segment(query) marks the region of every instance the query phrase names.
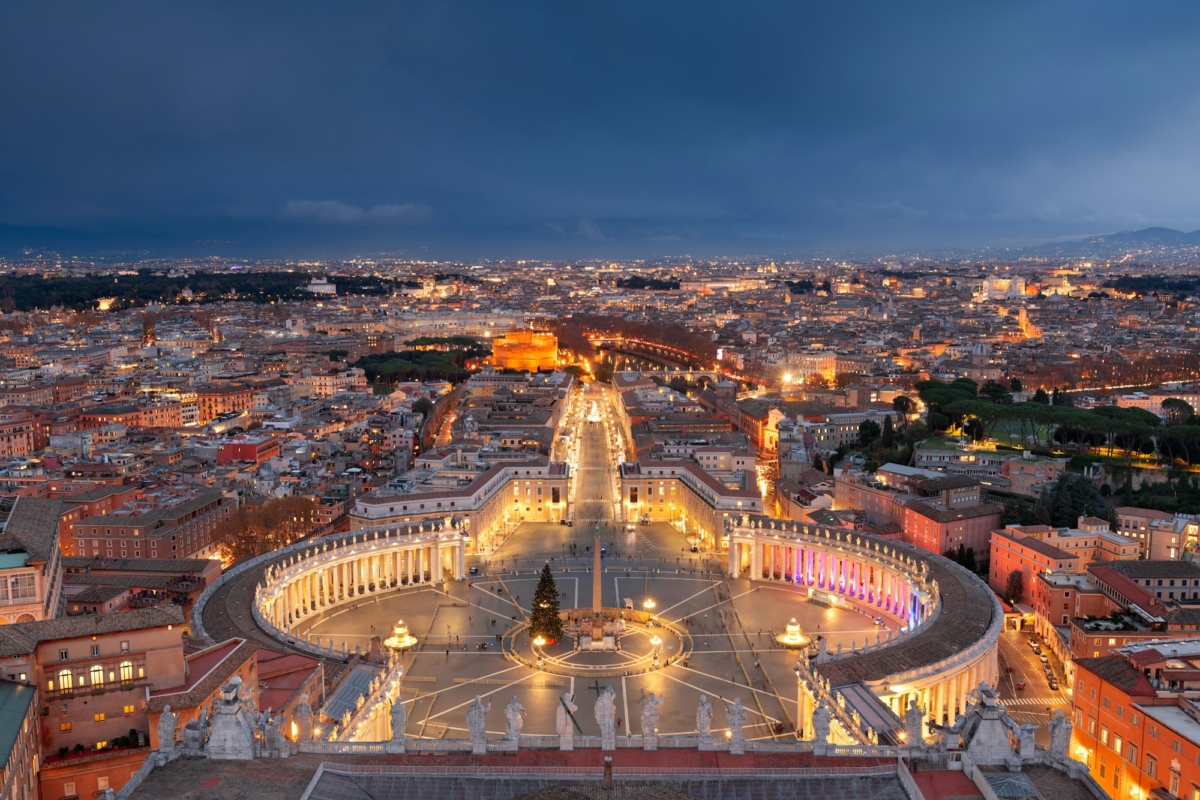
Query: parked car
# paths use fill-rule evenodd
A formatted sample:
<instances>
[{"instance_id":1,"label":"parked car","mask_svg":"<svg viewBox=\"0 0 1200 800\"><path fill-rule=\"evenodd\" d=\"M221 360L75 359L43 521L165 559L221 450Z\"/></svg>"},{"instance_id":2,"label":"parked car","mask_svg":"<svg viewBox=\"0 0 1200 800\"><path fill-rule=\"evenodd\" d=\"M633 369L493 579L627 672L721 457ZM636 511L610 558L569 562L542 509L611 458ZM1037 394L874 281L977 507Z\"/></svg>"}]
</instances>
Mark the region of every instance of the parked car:
<instances>
[{"instance_id":1,"label":"parked car","mask_svg":"<svg viewBox=\"0 0 1200 800\"><path fill-rule=\"evenodd\" d=\"M1051 676L1048 681L1048 685L1051 690L1059 690L1059 685L1055 677Z\"/></svg>"},{"instance_id":2,"label":"parked car","mask_svg":"<svg viewBox=\"0 0 1200 800\"><path fill-rule=\"evenodd\" d=\"M472 575L477 575L479 571L478 567L476 566L471 566L469 569L469 574Z\"/></svg>"},{"instance_id":3,"label":"parked car","mask_svg":"<svg viewBox=\"0 0 1200 800\"><path fill-rule=\"evenodd\" d=\"M1044 664L1048 663L1048 657L1043 653L1039 653L1038 655L1041 662Z\"/></svg>"},{"instance_id":4,"label":"parked car","mask_svg":"<svg viewBox=\"0 0 1200 800\"><path fill-rule=\"evenodd\" d=\"M1029 644L1030 644L1031 649L1035 651L1035 652L1039 650L1039 643L1035 640L1030 640Z\"/></svg>"}]
</instances>

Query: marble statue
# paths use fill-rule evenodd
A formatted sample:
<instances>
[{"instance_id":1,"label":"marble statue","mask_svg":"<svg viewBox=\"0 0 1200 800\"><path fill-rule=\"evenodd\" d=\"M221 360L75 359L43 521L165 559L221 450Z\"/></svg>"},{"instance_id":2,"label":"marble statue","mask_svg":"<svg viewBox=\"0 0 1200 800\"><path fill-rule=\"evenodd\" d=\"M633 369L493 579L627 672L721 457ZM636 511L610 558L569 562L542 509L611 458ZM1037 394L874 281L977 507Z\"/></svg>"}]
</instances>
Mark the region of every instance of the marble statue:
<instances>
[{"instance_id":1,"label":"marble statue","mask_svg":"<svg viewBox=\"0 0 1200 800\"><path fill-rule=\"evenodd\" d=\"M308 702L308 697L307 693L303 693L293 713L293 717L296 724L298 733L297 737L298 741L308 741L312 739L313 731L313 714L311 706Z\"/></svg>"},{"instance_id":2,"label":"marble statue","mask_svg":"<svg viewBox=\"0 0 1200 800\"><path fill-rule=\"evenodd\" d=\"M711 727L713 713L712 706L706 695L702 694L696 712L696 720L700 749L711 749L712 740Z\"/></svg>"},{"instance_id":3,"label":"marble statue","mask_svg":"<svg viewBox=\"0 0 1200 800\"><path fill-rule=\"evenodd\" d=\"M610 685L606 685L604 689L598 696L594 708L595 718L600 728L601 734L601 750L606 751L616 750L615 737L615 692Z\"/></svg>"},{"instance_id":4,"label":"marble statue","mask_svg":"<svg viewBox=\"0 0 1200 800\"><path fill-rule=\"evenodd\" d=\"M526 711L516 695L513 695L512 700L505 709L506 726L505 739L513 742L517 742L520 736Z\"/></svg>"},{"instance_id":5,"label":"marble statue","mask_svg":"<svg viewBox=\"0 0 1200 800\"><path fill-rule=\"evenodd\" d=\"M747 713L739 698L735 696L733 704L726 707L727 721L731 736L730 741L730 754L744 754L745 748L744 726L746 719Z\"/></svg>"},{"instance_id":6,"label":"marble statue","mask_svg":"<svg viewBox=\"0 0 1200 800\"><path fill-rule=\"evenodd\" d=\"M1062 711L1058 710L1049 725L1050 745L1050 754L1056 758L1069 759L1068 752L1073 727L1069 718L1065 717Z\"/></svg>"},{"instance_id":7,"label":"marble statue","mask_svg":"<svg viewBox=\"0 0 1200 800\"><path fill-rule=\"evenodd\" d=\"M405 739L405 730L407 726L408 716L408 711L406 706L398 696L395 701L391 704L390 712L391 730L391 741L396 742L403 742Z\"/></svg>"},{"instance_id":8,"label":"marble statue","mask_svg":"<svg viewBox=\"0 0 1200 800\"><path fill-rule=\"evenodd\" d=\"M814 734L814 743L821 744L826 744L829 740L832 714L822 698L812 713L812 719Z\"/></svg>"},{"instance_id":9,"label":"marble statue","mask_svg":"<svg viewBox=\"0 0 1200 800\"><path fill-rule=\"evenodd\" d=\"M650 692L648 698L643 705L641 716L641 726L643 738L643 750L652 751L658 749L658 727L660 719L660 709L665 699L661 696L656 699L654 693Z\"/></svg>"},{"instance_id":10,"label":"marble statue","mask_svg":"<svg viewBox=\"0 0 1200 800\"><path fill-rule=\"evenodd\" d=\"M159 741L159 750L165 752L169 751L174 749L175 737L176 715L172 713L169 705L165 705L159 720L157 730Z\"/></svg>"},{"instance_id":11,"label":"marble statue","mask_svg":"<svg viewBox=\"0 0 1200 800\"><path fill-rule=\"evenodd\" d=\"M911 699L909 706L904 715L904 723L908 746L916 747L924 743L923 727L924 723L924 716L915 699Z\"/></svg>"},{"instance_id":12,"label":"marble statue","mask_svg":"<svg viewBox=\"0 0 1200 800\"><path fill-rule=\"evenodd\" d=\"M490 702L486 707L482 704L480 697L476 695L474 701L469 707L467 713L467 720L469 736L472 746L472 753L477 755L486 754L487 736L485 716L490 710Z\"/></svg>"},{"instance_id":13,"label":"marble statue","mask_svg":"<svg viewBox=\"0 0 1200 800\"><path fill-rule=\"evenodd\" d=\"M560 750L567 751L573 750L574 729L573 714L579 709L572 701L572 696L570 692L565 692L560 699L556 714L556 731L560 739Z\"/></svg>"}]
</instances>

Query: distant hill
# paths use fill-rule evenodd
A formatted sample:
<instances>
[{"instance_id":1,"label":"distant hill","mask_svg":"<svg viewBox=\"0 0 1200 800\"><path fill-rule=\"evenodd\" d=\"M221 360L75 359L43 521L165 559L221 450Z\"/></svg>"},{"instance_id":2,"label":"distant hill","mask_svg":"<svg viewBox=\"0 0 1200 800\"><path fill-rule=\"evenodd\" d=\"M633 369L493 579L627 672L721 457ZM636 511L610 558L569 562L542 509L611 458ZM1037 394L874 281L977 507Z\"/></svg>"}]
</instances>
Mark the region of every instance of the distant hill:
<instances>
[{"instance_id":1,"label":"distant hill","mask_svg":"<svg viewBox=\"0 0 1200 800\"><path fill-rule=\"evenodd\" d=\"M1134 231L1126 231L1083 239L1080 244L1097 246L1140 247L1154 246L1177 247L1200 246L1200 230L1188 233L1169 228L1153 227Z\"/></svg>"}]
</instances>

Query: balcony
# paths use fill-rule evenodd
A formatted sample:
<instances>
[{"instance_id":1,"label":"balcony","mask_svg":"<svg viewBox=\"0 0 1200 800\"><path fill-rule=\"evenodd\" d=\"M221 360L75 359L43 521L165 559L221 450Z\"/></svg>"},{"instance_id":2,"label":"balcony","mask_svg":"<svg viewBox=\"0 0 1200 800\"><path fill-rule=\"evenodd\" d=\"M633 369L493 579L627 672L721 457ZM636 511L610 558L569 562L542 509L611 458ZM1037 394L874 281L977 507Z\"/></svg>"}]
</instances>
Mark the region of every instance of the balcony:
<instances>
[{"instance_id":1,"label":"balcony","mask_svg":"<svg viewBox=\"0 0 1200 800\"><path fill-rule=\"evenodd\" d=\"M64 699L81 696L92 696L114 691L123 691L148 686L151 680L147 677L135 678L125 681L114 681L101 684L74 687L66 689L43 690L42 696L46 698Z\"/></svg>"}]
</instances>

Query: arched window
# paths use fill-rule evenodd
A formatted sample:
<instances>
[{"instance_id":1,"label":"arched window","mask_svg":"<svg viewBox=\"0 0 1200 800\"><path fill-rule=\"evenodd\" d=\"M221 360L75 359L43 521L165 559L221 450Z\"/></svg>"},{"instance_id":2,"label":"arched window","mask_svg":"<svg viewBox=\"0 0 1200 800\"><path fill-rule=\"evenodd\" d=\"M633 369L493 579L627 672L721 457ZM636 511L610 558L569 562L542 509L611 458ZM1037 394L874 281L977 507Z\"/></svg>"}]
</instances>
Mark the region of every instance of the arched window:
<instances>
[{"instance_id":1,"label":"arched window","mask_svg":"<svg viewBox=\"0 0 1200 800\"><path fill-rule=\"evenodd\" d=\"M122 661L119 666L121 683L131 682L133 679L133 664L129 661Z\"/></svg>"},{"instance_id":2,"label":"arched window","mask_svg":"<svg viewBox=\"0 0 1200 800\"><path fill-rule=\"evenodd\" d=\"M63 669L58 673L59 687L61 691L70 691L73 686L73 677L71 671L68 669Z\"/></svg>"},{"instance_id":3,"label":"arched window","mask_svg":"<svg viewBox=\"0 0 1200 800\"><path fill-rule=\"evenodd\" d=\"M91 686L103 686L104 682L104 671L101 665L92 665L89 671L89 681Z\"/></svg>"}]
</instances>

